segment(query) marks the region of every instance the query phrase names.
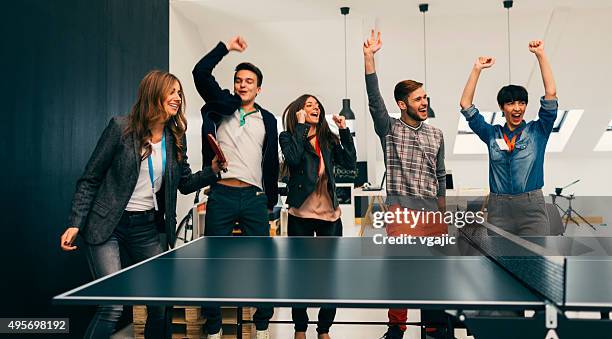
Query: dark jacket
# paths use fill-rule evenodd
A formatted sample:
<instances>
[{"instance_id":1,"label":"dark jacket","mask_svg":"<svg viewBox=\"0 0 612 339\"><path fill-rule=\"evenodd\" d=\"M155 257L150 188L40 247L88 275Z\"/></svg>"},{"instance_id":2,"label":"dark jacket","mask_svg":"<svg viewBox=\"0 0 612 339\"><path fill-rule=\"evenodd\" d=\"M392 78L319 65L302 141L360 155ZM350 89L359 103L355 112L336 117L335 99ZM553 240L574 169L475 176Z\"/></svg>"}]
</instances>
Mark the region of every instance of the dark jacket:
<instances>
[{"instance_id":1,"label":"dark jacket","mask_svg":"<svg viewBox=\"0 0 612 339\"><path fill-rule=\"evenodd\" d=\"M206 138L207 134L213 134L216 138L216 130L222 122L222 118L236 113L241 106L243 100L236 94L231 94L229 90L220 88L212 73L213 69L228 52L225 44L220 42L217 46L200 60L194 67L193 75L196 88L206 104L201 108L203 122L202 127L202 146L203 164L209 164L215 156ZM255 104L256 108L261 112L265 128L265 136L262 151L262 175L263 189L267 196L269 210L278 202L278 174L279 170L278 149L278 135L276 118L270 112Z\"/></svg>"},{"instance_id":2,"label":"dark jacket","mask_svg":"<svg viewBox=\"0 0 612 339\"><path fill-rule=\"evenodd\" d=\"M99 140L91 156L83 174L77 182L68 223L68 227L78 227L86 242L92 244L100 244L108 239L117 225L133 193L138 179L141 163L139 141L134 138L132 134L124 134L128 121L126 116L112 118ZM157 193L160 211L164 213L164 228L168 240L168 244L171 248L175 243L177 189L184 194L189 194L216 181L216 176L210 167L193 174L187 160L185 139L183 139L183 160L179 163L176 158L176 149L173 135L167 127L164 131L166 139L166 166L163 179L163 189Z\"/></svg>"},{"instance_id":3,"label":"dark jacket","mask_svg":"<svg viewBox=\"0 0 612 339\"><path fill-rule=\"evenodd\" d=\"M319 163L319 157L308 139L309 125L297 123L296 127L296 131L294 135L286 131L282 132L279 137L280 146L286 163L289 169L289 176L287 202L288 206L299 208L311 193L315 190L318 179ZM338 207L338 201L335 190L334 166L338 165L350 170L356 168L356 151L354 145L352 136L348 128L339 130L340 140L340 144L334 144L327 147L322 147L321 152L324 162L326 174L328 178L328 191L332 201L334 209Z\"/></svg>"}]
</instances>

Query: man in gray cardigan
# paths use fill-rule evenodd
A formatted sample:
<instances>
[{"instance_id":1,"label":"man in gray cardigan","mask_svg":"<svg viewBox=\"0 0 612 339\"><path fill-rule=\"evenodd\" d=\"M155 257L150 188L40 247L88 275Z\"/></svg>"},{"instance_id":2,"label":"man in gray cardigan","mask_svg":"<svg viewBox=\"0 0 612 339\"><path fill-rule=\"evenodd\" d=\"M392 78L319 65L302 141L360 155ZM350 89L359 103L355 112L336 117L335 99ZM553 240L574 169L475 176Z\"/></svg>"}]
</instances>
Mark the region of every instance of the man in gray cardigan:
<instances>
[{"instance_id":1,"label":"man in gray cardigan","mask_svg":"<svg viewBox=\"0 0 612 339\"><path fill-rule=\"evenodd\" d=\"M442 131L424 122L427 118L428 99L421 83L413 80L403 80L395 86L394 97L401 112L401 119L393 118L389 115L378 86L378 80L375 68L374 54L382 47L381 35L372 30L371 37L365 41L363 47L365 67L365 78L370 110L376 133L380 138L384 153L387 176L387 205L391 211L399 209L411 211L445 211L446 174L444 160L444 141ZM440 222L422 223L415 225L395 221L386 225L386 231L391 236L406 234L417 236L440 235L448 232L447 225ZM390 309L388 313L390 326L383 338L402 338L406 327L403 323L407 322L407 309ZM433 320L430 314L423 314L422 318Z\"/></svg>"}]
</instances>

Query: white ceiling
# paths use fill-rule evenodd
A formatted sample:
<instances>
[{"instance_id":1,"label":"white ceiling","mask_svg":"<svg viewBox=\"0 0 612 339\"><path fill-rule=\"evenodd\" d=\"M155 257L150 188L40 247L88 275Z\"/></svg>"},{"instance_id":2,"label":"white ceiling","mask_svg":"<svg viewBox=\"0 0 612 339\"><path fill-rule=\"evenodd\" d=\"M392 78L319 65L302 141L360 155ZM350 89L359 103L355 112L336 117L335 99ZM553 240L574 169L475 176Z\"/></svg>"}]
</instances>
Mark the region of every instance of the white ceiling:
<instances>
[{"instance_id":1,"label":"white ceiling","mask_svg":"<svg viewBox=\"0 0 612 339\"><path fill-rule=\"evenodd\" d=\"M340 15L339 8L344 6L351 7L351 14L366 16L393 18L409 17L417 15L421 15L418 9L419 3L429 3L429 15L450 16L472 14L495 14L505 11L502 0L365 0L344 1L340 0L261 0L257 1L239 0L171 0L171 3L184 4L188 3L208 9L226 13L236 17L248 17L252 22L263 21L329 19ZM561 7L581 9L612 7L612 2L608 0L515 0L513 10L519 12L539 10L545 10Z\"/></svg>"}]
</instances>

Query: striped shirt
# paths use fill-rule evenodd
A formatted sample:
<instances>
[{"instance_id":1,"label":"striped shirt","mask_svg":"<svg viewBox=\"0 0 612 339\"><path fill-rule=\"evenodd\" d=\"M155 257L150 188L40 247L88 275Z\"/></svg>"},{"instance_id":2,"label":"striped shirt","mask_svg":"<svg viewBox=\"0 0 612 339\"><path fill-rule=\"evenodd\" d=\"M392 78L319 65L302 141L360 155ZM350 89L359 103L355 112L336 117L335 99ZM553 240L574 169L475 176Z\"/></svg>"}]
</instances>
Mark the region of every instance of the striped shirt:
<instances>
[{"instance_id":1,"label":"striped shirt","mask_svg":"<svg viewBox=\"0 0 612 339\"><path fill-rule=\"evenodd\" d=\"M401 120L389 116L378 86L378 81L376 73L366 75L366 86L369 102L369 109L373 119L375 130L380 139L384 151L387 174L387 204L399 204L404 207L418 209L437 210L437 197L445 196L446 186L446 173L444 161L444 142L443 135L441 130L428 124L422 123L417 127L410 126Z\"/></svg>"}]
</instances>

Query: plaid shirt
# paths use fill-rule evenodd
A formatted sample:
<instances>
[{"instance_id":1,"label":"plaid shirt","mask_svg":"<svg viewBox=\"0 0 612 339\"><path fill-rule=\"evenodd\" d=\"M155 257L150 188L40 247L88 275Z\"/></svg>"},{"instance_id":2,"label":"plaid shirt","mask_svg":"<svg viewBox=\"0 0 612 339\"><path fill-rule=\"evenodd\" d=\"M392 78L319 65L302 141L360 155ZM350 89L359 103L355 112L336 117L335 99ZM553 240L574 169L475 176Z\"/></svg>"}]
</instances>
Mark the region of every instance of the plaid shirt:
<instances>
[{"instance_id":1,"label":"plaid shirt","mask_svg":"<svg viewBox=\"0 0 612 339\"><path fill-rule=\"evenodd\" d=\"M366 85L369 102L369 107L374 123L375 130L380 139L384 151L387 174L387 195L391 203L397 202L406 207L416 208L437 209L436 198L446 194L446 174L444 160L444 143L442 131L428 124L423 123L418 127L411 127L399 119L390 118L379 89L377 74L366 74Z\"/></svg>"}]
</instances>

